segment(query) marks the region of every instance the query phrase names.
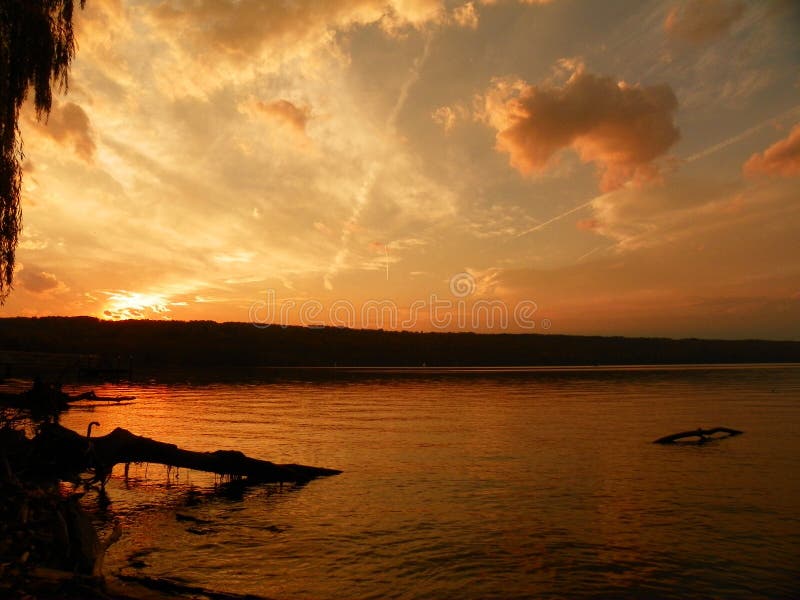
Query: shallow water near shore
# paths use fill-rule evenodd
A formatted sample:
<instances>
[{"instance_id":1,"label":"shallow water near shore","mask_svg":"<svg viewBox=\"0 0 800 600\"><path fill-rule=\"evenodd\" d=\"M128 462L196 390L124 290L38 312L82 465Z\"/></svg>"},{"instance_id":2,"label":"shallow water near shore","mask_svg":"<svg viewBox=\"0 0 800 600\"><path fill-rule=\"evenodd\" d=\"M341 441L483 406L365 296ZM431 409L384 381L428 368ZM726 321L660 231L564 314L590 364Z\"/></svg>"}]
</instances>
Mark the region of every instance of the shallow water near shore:
<instances>
[{"instance_id":1,"label":"shallow water near shore","mask_svg":"<svg viewBox=\"0 0 800 600\"><path fill-rule=\"evenodd\" d=\"M369 376L343 380L157 384L96 387L100 395L136 395L134 404L68 411L60 422L83 433L90 420L102 423L93 435L108 433L117 426L192 450L238 449L253 457L344 469L344 473L299 487L258 486L243 488L220 486L213 476L154 465L132 466L127 484L119 467L107 488L112 504L95 515L106 522L120 518L126 531L106 558L106 570L170 578L211 589L284 598L519 598L636 596L641 597L789 597L797 594L800 574L800 367L568 370L415 377ZM746 431L744 435L699 446L662 446L649 443L658 436L699 427L727 426Z\"/></svg>"}]
</instances>

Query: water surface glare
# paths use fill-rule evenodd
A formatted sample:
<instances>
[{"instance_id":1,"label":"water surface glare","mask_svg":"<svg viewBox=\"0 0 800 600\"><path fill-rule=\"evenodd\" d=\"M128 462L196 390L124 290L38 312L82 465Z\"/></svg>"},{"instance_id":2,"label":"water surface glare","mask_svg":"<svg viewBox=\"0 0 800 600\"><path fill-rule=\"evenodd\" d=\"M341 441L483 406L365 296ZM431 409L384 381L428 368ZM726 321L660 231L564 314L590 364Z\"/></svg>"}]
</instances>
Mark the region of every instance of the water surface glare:
<instances>
[{"instance_id":1,"label":"water surface glare","mask_svg":"<svg viewBox=\"0 0 800 600\"><path fill-rule=\"evenodd\" d=\"M344 381L109 386L101 392L137 395L134 405L68 411L61 423L83 432L91 419L101 422L100 435L118 426L193 450L238 449L258 458L339 468L345 473L297 487L258 486L212 494L213 477L154 465L134 467L127 485L118 469L108 486L112 504L101 517L122 519L126 535L110 550L105 570L171 578L212 589L280 598L357 598L798 597L800 585L800 367L731 369L566 371L472 375L468 377L368 377ZM674 431L722 425L744 430L746 435L701 446L658 446L649 442Z\"/></svg>"}]
</instances>

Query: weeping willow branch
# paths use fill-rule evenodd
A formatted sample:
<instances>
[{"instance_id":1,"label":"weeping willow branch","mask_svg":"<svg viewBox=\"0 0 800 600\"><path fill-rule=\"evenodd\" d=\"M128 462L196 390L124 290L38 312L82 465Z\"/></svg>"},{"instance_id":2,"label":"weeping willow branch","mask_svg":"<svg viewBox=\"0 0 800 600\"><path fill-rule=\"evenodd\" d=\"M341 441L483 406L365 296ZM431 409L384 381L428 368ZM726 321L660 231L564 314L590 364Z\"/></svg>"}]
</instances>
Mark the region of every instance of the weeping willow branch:
<instances>
[{"instance_id":1,"label":"weeping willow branch","mask_svg":"<svg viewBox=\"0 0 800 600\"><path fill-rule=\"evenodd\" d=\"M15 262L15 252L22 227L20 200L22 177L23 146L18 127L20 109L32 88L37 119L46 118L51 109L53 89L67 91L69 66L76 52L72 23L75 0L0 0L0 304L4 303L12 288ZM79 0L82 9L86 0Z\"/></svg>"}]
</instances>

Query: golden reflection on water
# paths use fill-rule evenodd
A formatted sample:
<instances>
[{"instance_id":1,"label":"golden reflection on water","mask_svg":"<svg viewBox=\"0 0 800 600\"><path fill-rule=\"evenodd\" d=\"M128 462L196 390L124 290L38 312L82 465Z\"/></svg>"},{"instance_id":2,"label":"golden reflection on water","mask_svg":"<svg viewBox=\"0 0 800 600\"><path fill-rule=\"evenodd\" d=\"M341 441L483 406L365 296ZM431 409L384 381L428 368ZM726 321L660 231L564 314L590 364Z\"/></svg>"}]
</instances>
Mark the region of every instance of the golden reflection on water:
<instances>
[{"instance_id":1,"label":"golden reflection on water","mask_svg":"<svg viewBox=\"0 0 800 600\"><path fill-rule=\"evenodd\" d=\"M800 533L797 504L800 493L800 368L782 369L533 373L517 377L448 377L369 379L329 382L240 383L109 388L103 394L136 394L134 405L67 413L61 422L82 432L90 419L102 422L101 435L116 426L195 450L234 448L276 462L296 462L345 469L341 476L316 481L300 489L255 488L215 495L213 476L181 471L170 476L157 464L132 469L127 485L118 470L108 488L113 502L104 518L123 517L127 535L111 550L107 565L155 576L177 576L206 587L279 598L430 597L696 596L751 597L754 589L767 596L790 597L799 575ZM658 436L702 425L743 428L746 435L700 447L664 447L649 443ZM210 522L201 526L175 519L178 512ZM130 555L145 550L140 566L131 566Z\"/></svg>"}]
</instances>

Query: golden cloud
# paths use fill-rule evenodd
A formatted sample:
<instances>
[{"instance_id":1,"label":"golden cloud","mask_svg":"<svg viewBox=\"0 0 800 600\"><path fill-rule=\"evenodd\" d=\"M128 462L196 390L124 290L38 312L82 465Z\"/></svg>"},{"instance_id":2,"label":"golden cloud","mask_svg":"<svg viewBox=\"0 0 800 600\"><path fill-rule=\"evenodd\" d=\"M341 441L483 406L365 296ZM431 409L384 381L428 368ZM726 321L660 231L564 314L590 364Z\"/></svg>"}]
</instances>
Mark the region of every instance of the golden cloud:
<instances>
[{"instance_id":1,"label":"golden cloud","mask_svg":"<svg viewBox=\"0 0 800 600\"><path fill-rule=\"evenodd\" d=\"M404 27L419 27L430 22L442 22L445 16L443 3L439 0L332 0L321 2L314 0L296 0L292 2L266 2L259 0L162 0L150 13L155 23L174 32L179 31L208 49L203 55L215 52L249 59L267 47L284 48L298 44L325 42L327 31L346 30L355 26L379 23L389 32Z\"/></svg>"},{"instance_id":2,"label":"golden cloud","mask_svg":"<svg viewBox=\"0 0 800 600\"><path fill-rule=\"evenodd\" d=\"M777 142L761 153L753 154L743 166L743 171L746 176L769 175L787 177L800 176L800 123L792 129L787 138Z\"/></svg>"},{"instance_id":3,"label":"golden cloud","mask_svg":"<svg viewBox=\"0 0 800 600\"><path fill-rule=\"evenodd\" d=\"M553 165L559 151L569 148L576 152L583 162L596 164L601 175L601 188L605 191L616 189L628 181L645 182L659 178L659 170L654 161L665 153L679 138L679 131L672 119L678 102L669 85L642 86L633 85L607 77L586 73L582 64L562 63L573 69L570 77L562 86L549 81L541 85L530 85L520 80L496 79L483 99L482 119L497 130L497 150L508 153L511 165L525 175L541 173Z\"/></svg>"}]
</instances>

